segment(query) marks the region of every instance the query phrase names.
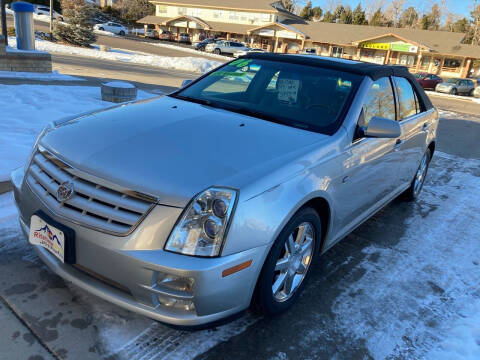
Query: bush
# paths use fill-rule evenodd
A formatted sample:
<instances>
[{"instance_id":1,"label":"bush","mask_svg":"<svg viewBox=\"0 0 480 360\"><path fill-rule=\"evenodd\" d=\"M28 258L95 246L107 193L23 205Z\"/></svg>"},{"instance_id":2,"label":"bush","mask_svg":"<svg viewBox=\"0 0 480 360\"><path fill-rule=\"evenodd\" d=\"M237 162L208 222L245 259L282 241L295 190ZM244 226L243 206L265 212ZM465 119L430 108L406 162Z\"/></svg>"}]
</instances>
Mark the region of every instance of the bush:
<instances>
[{"instance_id":1,"label":"bush","mask_svg":"<svg viewBox=\"0 0 480 360\"><path fill-rule=\"evenodd\" d=\"M91 29L70 24L57 23L57 24L54 30L54 36L60 40L77 46L88 47L96 41L96 36Z\"/></svg>"}]
</instances>

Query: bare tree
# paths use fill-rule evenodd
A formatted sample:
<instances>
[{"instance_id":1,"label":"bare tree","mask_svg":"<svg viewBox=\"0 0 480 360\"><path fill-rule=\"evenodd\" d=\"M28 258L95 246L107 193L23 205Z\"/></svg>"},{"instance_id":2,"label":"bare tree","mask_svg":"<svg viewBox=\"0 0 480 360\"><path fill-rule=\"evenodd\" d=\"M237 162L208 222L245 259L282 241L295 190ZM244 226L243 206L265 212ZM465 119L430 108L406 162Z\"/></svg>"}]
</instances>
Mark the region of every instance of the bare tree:
<instances>
[{"instance_id":1,"label":"bare tree","mask_svg":"<svg viewBox=\"0 0 480 360\"><path fill-rule=\"evenodd\" d=\"M399 18L402 11L404 7L406 0L392 0L387 8L385 12L385 16L392 22L394 27L398 27L399 25Z\"/></svg>"}]
</instances>

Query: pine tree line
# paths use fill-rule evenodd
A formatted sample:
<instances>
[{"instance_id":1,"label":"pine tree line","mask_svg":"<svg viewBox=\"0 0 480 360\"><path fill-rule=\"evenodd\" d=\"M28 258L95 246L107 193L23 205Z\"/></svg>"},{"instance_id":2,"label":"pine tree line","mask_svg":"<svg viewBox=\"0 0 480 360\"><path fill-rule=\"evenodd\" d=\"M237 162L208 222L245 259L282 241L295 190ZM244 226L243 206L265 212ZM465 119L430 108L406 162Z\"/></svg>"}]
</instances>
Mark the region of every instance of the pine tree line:
<instances>
[{"instance_id":1,"label":"pine tree line","mask_svg":"<svg viewBox=\"0 0 480 360\"><path fill-rule=\"evenodd\" d=\"M460 32L465 34L465 43L480 45L480 5L476 5L469 18L465 17L458 17L447 11L440 5L435 3L427 13L420 14L414 6L404 8L405 0L391 0L387 9L377 8L369 17L363 8L360 3L353 9L348 5L339 5L332 11L326 11L318 6L313 7L311 0L307 1L306 5L302 7L296 6L295 0L283 0L284 7L293 12L297 12L299 16L308 21L363 25L404 28L413 28L426 30ZM442 17L446 16L446 21L442 24Z\"/></svg>"}]
</instances>

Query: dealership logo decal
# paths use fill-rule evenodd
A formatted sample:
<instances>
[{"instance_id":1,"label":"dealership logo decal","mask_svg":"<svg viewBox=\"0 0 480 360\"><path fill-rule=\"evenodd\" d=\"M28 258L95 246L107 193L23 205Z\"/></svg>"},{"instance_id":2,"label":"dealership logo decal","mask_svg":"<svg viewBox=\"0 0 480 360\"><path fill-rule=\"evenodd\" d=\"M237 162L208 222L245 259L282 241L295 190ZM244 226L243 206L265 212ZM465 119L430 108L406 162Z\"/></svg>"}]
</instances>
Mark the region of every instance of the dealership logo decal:
<instances>
[{"instance_id":1,"label":"dealership logo decal","mask_svg":"<svg viewBox=\"0 0 480 360\"><path fill-rule=\"evenodd\" d=\"M74 192L74 186L72 182L67 182L62 183L59 187L58 186L56 197L59 202L64 202L68 200L73 196Z\"/></svg>"},{"instance_id":2,"label":"dealership logo decal","mask_svg":"<svg viewBox=\"0 0 480 360\"><path fill-rule=\"evenodd\" d=\"M45 226L39 229L34 231L34 237L35 237L49 244L55 248L58 246L61 250L62 249L62 245L59 240L57 236L52 232L48 226L49 225L45 225Z\"/></svg>"}]
</instances>

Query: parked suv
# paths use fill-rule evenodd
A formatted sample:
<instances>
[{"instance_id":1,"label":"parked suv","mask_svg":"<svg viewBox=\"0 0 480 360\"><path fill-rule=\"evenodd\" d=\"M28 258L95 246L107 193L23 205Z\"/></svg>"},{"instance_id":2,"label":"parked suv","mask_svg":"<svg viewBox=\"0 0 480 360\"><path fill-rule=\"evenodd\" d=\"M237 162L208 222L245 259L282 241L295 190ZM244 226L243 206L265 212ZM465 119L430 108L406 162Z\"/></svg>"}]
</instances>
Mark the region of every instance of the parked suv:
<instances>
[{"instance_id":1,"label":"parked suv","mask_svg":"<svg viewBox=\"0 0 480 360\"><path fill-rule=\"evenodd\" d=\"M228 55L233 56L233 54L239 51L244 51L248 49L248 47L243 44L243 43L231 41L226 41L220 40L222 41L217 41L216 43L208 44L205 49L205 51L210 52L212 52L219 55L224 54Z\"/></svg>"},{"instance_id":2,"label":"parked suv","mask_svg":"<svg viewBox=\"0 0 480 360\"><path fill-rule=\"evenodd\" d=\"M159 35L159 39L165 41L174 41L175 38L174 37L173 33L170 31L161 31L163 32Z\"/></svg>"},{"instance_id":3,"label":"parked suv","mask_svg":"<svg viewBox=\"0 0 480 360\"><path fill-rule=\"evenodd\" d=\"M187 33L180 33L178 37L178 43L182 43L191 44L191 42L190 35Z\"/></svg>"},{"instance_id":4,"label":"parked suv","mask_svg":"<svg viewBox=\"0 0 480 360\"><path fill-rule=\"evenodd\" d=\"M414 76L420 84L424 89L435 89L436 85L443 82L442 78L434 74L424 73L418 73L414 75Z\"/></svg>"},{"instance_id":5,"label":"parked suv","mask_svg":"<svg viewBox=\"0 0 480 360\"><path fill-rule=\"evenodd\" d=\"M109 22L101 24L96 24L94 27L95 30L105 31L109 32L123 36L127 34L128 33L128 29L124 26L118 23L112 22Z\"/></svg>"},{"instance_id":6,"label":"parked suv","mask_svg":"<svg viewBox=\"0 0 480 360\"><path fill-rule=\"evenodd\" d=\"M454 95L465 95L472 96L475 88L474 82L470 79L456 78L451 78L437 85L435 89L438 92L446 93Z\"/></svg>"}]
</instances>

